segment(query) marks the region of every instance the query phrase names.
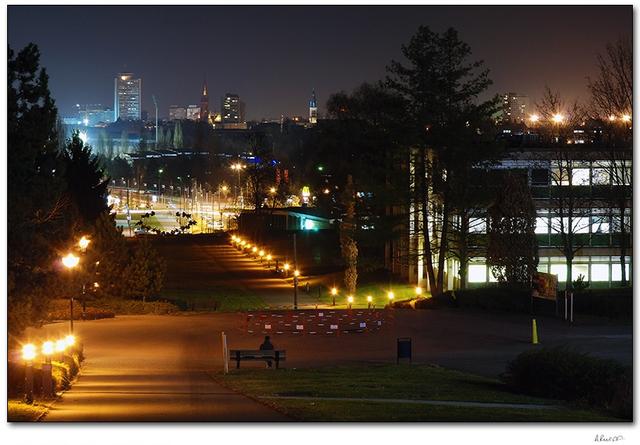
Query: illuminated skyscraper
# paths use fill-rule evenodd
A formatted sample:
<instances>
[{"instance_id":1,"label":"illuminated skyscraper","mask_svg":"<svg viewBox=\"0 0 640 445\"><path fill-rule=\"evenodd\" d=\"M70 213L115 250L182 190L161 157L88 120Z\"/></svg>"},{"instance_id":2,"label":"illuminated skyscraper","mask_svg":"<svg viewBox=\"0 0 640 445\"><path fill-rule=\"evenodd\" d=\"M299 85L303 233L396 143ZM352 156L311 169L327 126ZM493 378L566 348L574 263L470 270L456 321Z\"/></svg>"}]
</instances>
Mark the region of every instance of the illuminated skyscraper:
<instances>
[{"instance_id":1,"label":"illuminated skyscraper","mask_svg":"<svg viewBox=\"0 0 640 445\"><path fill-rule=\"evenodd\" d=\"M313 125L317 124L317 102L315 92L315 90L312 91L312 96L309 102L309 122L312 126Z\"/></svg>"},{"instance_id":2,"label":"illuminated skyscraper","mask_svg":"<svg viewBox=\"0 0 640 445\"><path fill-rule=\"evenodd\" d=\"M222 101L221 107L222 123L239 123L242 121L241 112L241 103L238 95L236 94L227 93Z\"/></svg>"},{"instance_id":3,"label":"illuminated skyscraper","mask_svg":"<svg viewBox=\"0 0 640 445\"><path fill-rule=\"evenodd\" d=\"M499 122L504 124L511 123L520 123L525 121L529 105L529 97L510 92L509 93L502 95L502 109L499 118Z\"/></svg>"},{"instance_id":4,"label":"illuminated skyscraper","mask_svg":"<svg viewBox=\"0 0 640 445\"><path fill-rule=\"evenodd\" d=\"M141 120L141 78L134 78L133 73L119 73L115 79L114 100L114 120Z\"/></svg>"}]
</instances>

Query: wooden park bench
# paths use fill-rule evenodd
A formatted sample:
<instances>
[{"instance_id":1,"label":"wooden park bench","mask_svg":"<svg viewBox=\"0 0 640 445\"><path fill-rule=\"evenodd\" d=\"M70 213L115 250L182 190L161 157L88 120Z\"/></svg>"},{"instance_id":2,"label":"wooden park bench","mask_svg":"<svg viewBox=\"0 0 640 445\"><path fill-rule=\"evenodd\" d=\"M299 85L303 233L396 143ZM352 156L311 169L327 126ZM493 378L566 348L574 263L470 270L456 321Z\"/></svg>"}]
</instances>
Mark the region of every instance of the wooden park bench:
<instances>
[{"instance_id":1,"label":"wooden park bench","mask_svg":"<svg viewBox=\"0 0 640 445\"><path fill-rule=\"evenodd\" d=\"M269 361L274 361L276 369L279 368L279 362L286 360L286 350L229 350L229 358L236 361L236 368L239 369L241 361L252 361L261 360L266 362Z\"/></svg>"}]
</instances>

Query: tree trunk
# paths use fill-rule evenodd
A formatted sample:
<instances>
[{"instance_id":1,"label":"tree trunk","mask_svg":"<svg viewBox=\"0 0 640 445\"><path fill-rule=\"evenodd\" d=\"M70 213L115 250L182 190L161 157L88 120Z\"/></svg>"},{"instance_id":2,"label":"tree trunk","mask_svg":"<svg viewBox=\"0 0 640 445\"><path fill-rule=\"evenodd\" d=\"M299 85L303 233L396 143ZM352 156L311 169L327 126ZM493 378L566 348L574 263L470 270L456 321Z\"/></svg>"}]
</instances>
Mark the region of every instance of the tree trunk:
<instances>
[{"instance_id":1,"label":"tree trunk","mask_svg":"<svg viewBox=\"0 0 640 445\"><path fill-rule=\"evenodd\" d=\"M573 257L571 256L567 255L566 259L567 261L567 270L566 285L566 289L567 291L571 291L573 287L572 278L572 269Z\"/></svg>"},{"instance_id":2,"label":"tree trunk","mask_svg":"<svg viewBox=\"0 0 640 445\"><path fill-rule=\"evenodd\" d=\"M627 240L625 226L625 222L624 218L625 214L625 206L621 206L620 211L620 254L621 276L621 286L626 288L627 284L626 269L626 264Z\"/></svg>"},{"instance_id":3,"label":"tree trunk","mask_svg":"<svg viewBox=\"0 0 640 445\"><path fill-rule=\"evenodd\" d=\"M422 255L427 271L430 291L433 293L433 289L436 284L436 279L433 266L430 241L429 226L428 193L427 180L426 157L426 151L425 147L421 147L418 165L420 167L417 171L419 175L420 185L419 199L422 216L422 226L421 226L423 237L423 251L418 253L418 255Z\"/></svg>"},{"instance_id":4,"label":"tree trunk","mask_svg":"<svg viewBox=\"0 0 640 445\"><path fill-rule=\"evenodd\" d=\"M448 199L446 196L442 212L442 224L440 242L438 256L438 275L435 295L441 295L444 289L444 271L447 248L448 227L449 211Z\"/></svg>"},{"instance_id":5,"label":"tree trunk","mask_svg":"<svg viewBox=\"0 0 640 445\"><path fill-rule=\"evenodd\" d=\"M460 260L460 268L459 272L460 282L460 289L464 291L467 287L468 266L469 262L468 259L465 258Z\"/></svg>"}]
</instances>

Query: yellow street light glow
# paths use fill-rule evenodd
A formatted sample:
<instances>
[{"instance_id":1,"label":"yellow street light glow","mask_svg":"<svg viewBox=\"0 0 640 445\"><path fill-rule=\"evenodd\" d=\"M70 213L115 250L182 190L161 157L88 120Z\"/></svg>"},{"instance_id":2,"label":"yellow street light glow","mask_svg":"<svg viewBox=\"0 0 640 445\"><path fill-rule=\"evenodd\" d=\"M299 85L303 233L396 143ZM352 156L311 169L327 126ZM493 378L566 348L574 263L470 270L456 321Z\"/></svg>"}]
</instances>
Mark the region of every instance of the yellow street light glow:
<instances>
[{"instance_id":1,"label":"yellow street light glow","mask_svg":"<svg viewBox=\"0 0 640 445\"><path fill-rule=\"evenodd\" d=\"M559 123L563 122L564 118L564 117L561 113L557 113L553 115L552 119L554 123Z\"/></svg>"},{"instance_id":2,"label":"yellow street light glow","mask_svg":"<svg viewBox=\"0 0 640 445\"><path fill-rule=\"evenodd\" d=\"M351 303L349 304L353 303L354 299L353 296L348 296L347 299L348 303Z\"/></svg>"},{"instance_id":3,"label":"yellow street light glow","mask_svg":"<svg viewBox=\"0 0 640 445\"><path fill-rule=\"evenodd\" d=\"M627 114L624 114L621 118L623 122L629 122L631 120L631 116Z\"/></svg>"},{"instance_id":4,"label":"yellow street light glow","mask_svg":"<svg viewBox=\"0 0 640 445\"><path fill-rule=\"evenodd\" d=\"M254 253L258 251L256 250L258 250L256 246L253 246L252 248L252 252L254 252Z\"/></svg>"},{"instance_id":5,"label":"yellow street light glow","mask_svg":"<svg viewBox=\"0 0 640 445\"><path fill-rule=\"evenodd\" d=\"M225 185L221 187L222 191L225 192L228 190L228 187Z\"/></svg>"},{"instance_id":6,"label":"yellow street light glow","mask_svg":"<svg viewBox=\"0 0 640 445\"><path fill-rule=\"evenodd\" d=\"M42 346L42 353L45 355L50 355L54 353L54 343L51 341L45 341Z\"/></svg>"},{"instance_id":7,"label":"yellow street light glow","mask_svg":"<svg viewBox=\"0 0 640 445\"><path fill-rule=\"evenodd\" d=\"M300 271L299 270L295 270L294 272L294 276L298 277L300 275Z\"/></svg>"},{"instance_id":8,"label":"yellow street light glow","mask_svg":"<svg viewBox=\"0 0 640 445\"><path fill-rule=\"evenodd\" d=\"M62 261L63 265L69 269L71 269L77 266L79 262L79 257L76 256L71 253L69 253L64 257L63 256Z\"/></svg>"},{"instance_id":9,"label":"yellow street light glow","mask_svg":"<svg viewBox=\"0 0 640 445\"><path fill-rule=\"evenodd\" d=\"M100 286L98 282L94 282L93 287L95 288L99 288Z\"/></svg>"},{"instance_id":10,"label":"yellow street light glow","mask_svg":"<svg viewBox=\"0 0 640 445\"><path fill-rule=\"evenodd\" d=\"M370 295L365 298L367 298L367 302L371 303L372 301L372 296Z\"/></svg>"},{"instance_id":11,"label":"yellow street light glow","mask_svg":"<svg viewBox=\"0 0 640 445\"><path fill-rule=\"evenodd\" d=\"M391 291L390 290L387 294L387 295L389 299L390 300L394 299L395 296L393 292Z\"/></svg>"},{"instance_id":12,"label":"yellow street light glow","mask_svg":"<svg viewBox=\"0 0 640 445\"><path fill-rule=\"evenodd\" d=\"M530 115L529 120L533 123L535 123L539 121L540 117L539 115L534 113L535 114Z\"/></svg>"},{"instance_id":13,"label":"yellow street light glow","mask_svg":"<svg viewBox=\"0 0 640 445\"><path fill-rule=\"evenodd\" d=\"M337 296L338 291L336 287L333 287L331 290L331 294L335 296L336 294Z\"/></svg>"},{"instance_id":14,"label":"yellow street light glow","mask_svg":"<svg viewBox=\"0 0 640 445\"><path fill-rule=\"evenodd\" d=\"M265 254L264 250L260 250L258 254L260 257L263 257Z\"/></svg>"},{"instance_id":15,"label":"yellow street light glow","mask_svg":"<svg viewBox=\"0 0 640 445\"><path fill-rule=\"evenodd\" d=\"M23 346L22 351L22 355L23 359L28 361L32 360L36 357L37 353L36 346L32 344L27 344Z\"/></svg>"},{"instance_id":16,"label":"yellow street light glow","mask_svg":"<svg viewBox=\"0 0 640 445\"><path fill-rule=\"evenodd\" d=\"M276 188L275 187L271 187L270 189L270 193L273 194L277 193L276 192Z\"/></svg>"},{"instance_id":17,"label":"yellow street light glow","mask_svg":"<svg viewBox=\"0 0 640 445\"><path fill-rule=\"evenodd\" d=\"M82 236L78 242L79 247L83 250L84 250L87 248L91 241L86 236Z\"/></svg>"},{"instance_id":18,"label":"yellow street light glow","mask_svg":"<svg viewBox=\"0 0 640 445\"><path fill-rule=\"evenodd\" d=\"M57 341L56 340L55 348L56 352L61 352L65 350L67 346L67 343L65 339L61 339Z\"/></svg>"},{"instance_id":19,"label":"yellow street light glow","mask_svg":"<svg viewBox=\"0 0 640 445\"><path fill-rule=\"evenodd\" d=\"M615 121L616 119L615 115L610 115L609 117L609 121Z\"/></svg>"},{"instance_id":20,"label":"yellow street light glow","mask_svg":"<svg viewBox=\"0 0 640 445\"><path fill-rule=\"evenodd\" d=\"M420 296L422 293L422 288L419 286L418 285L415 289L415 291L416 295Z\"/></svg>"},{"instance_id":21,"label":"yellow street light glow","mask_svg":"<svg viewBox=\"0 0 640 445\"><path fill-rule=\"evenodd\" d=\"M64 340L67 346L73 346L75 343L75 336L71 335L67 335Z\"/></svg>"},{"instance_id":22,"label":"yellow street light glow","mask_svg":"<svg viewBox=\"0 0 640 445\"><path fill-rule=\"evenodd\" d=\"M270 261L272 260L272 256L271 254L267 254L266 258L269 262Z\"/></svg>"},{"instance_id":23,"label":"yellow street light glow","mask_svg":"<svg viewBox=\"0 0 640 445\"><path fill-rule=\"evenodd\" d=\"M285 263L283 266L283 269L286 271L290 269L290 267L289 263Z\"/></svg>"}]
</instances>

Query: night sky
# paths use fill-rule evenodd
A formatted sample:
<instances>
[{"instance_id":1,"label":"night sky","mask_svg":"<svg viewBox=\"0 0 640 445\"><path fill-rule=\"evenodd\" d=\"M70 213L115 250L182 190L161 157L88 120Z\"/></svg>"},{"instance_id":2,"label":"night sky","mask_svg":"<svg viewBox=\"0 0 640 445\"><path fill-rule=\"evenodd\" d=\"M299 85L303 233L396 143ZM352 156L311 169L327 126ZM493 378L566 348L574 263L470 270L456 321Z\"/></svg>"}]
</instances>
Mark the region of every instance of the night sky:
<instances>
[{"instance_id":1,"label":"night sky","mask_svg":"<svg viewBox=\"0 0 640 445\"><path fill-rule=\"evenodd\" d=\"M11 47L17 50L29 42L38 43L42 53L42 64L48 69L51 89L62 115L69 115L76 103L102 103L112 107L114 78L117 71L132 71L143 78L143 109L153 112L151 94L157 95L161 116L167 116L169 104L198 104L205 72L209 86L211 108L219 110L219 98L226 92L238 93L246 104L249 119L307 114L307 102L312 89L316 88L321 112L330 93L351 89L364 81L374 81L384 77L386 65L393 59L401 59L401 45L407 42L420 24L428 25L437 32L453 26L471 47L475 58L484 59L494 83L490 93L513 91L538 99L547 84L569 98L587 98L586 77L595 74L596 53L604 51L606 43L632 32L632 7L468 7L379 7L294 7L152 6L142 7L108 6L78 7L8 6L8 40Z\"/></svg>"}]
</instances>

